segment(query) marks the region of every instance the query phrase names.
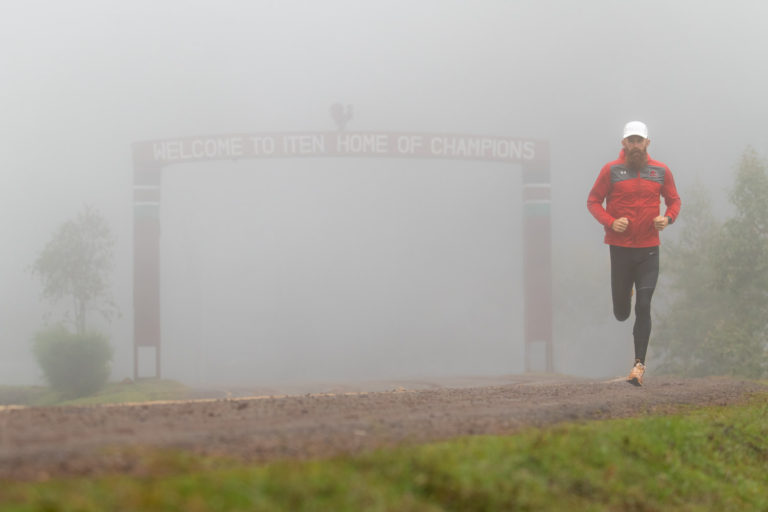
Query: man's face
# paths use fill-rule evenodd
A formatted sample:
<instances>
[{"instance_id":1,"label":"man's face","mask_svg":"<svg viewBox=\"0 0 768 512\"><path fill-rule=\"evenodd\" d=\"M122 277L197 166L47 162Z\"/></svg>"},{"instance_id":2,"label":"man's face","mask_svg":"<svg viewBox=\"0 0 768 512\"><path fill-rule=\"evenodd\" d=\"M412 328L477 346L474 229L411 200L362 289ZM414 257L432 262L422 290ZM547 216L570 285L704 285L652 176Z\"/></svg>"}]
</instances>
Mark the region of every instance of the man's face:
<instances>
[{"instance_id":1,"label":"man's face","mask_svg":"<svg viewBox=\"0 0 768 512\"><path fill-rule=\"evenodd\" d=\"M631 168L640 168L646 165L647 161L647 148L650 142L650 140L637 135L632 135L622 140L622 145L625 151L626 160Z\"/></svg>"}]
</instances>

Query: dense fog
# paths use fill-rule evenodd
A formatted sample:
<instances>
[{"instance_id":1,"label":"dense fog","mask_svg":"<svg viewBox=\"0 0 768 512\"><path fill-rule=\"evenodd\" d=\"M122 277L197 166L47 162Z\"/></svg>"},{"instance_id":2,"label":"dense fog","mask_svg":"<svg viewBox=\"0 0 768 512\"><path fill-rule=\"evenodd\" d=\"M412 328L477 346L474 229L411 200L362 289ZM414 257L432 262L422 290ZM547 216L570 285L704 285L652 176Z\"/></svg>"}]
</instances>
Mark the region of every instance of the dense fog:
<instances>
[{"instance_id":1,"label":"dense fog","mask_svg":"<svg viewBox=\"0 0 768 512\"><path fill-rule=\"evenodd\" d=\"M43 382L30 351L31 338L51 318L38 281L28 269L58 226L89 204L105 216L117 239L112 291L122 315L108 324L95 318L92 326L108 333L115 350L112 380L133 377L133 143L141 141L215 135L331 131L483 135L548 141L550 146L555 372L604 378L624 373L632 359L631 321L620 325L611 316L608 257L601 228L586 210L586 196L601 166L619 155L622 124L638 118L649 126L652 157L670 165L683 201L680 223L686 219L686 193L699 181L712 192L717 211L725 211L734 167L746 147L768 154L768 71L762 55L768 46L768 4L757 1L716 2L532 1L498 0L278 1L258 0L103 2L99 0L8 2L0 22L0 214L4 244L0 256L0 385ZM161 217L162 376L198 386L313 381L376 380L524 373L521 165L495 162L412 158L300 157L210 161L169 166L163 171ZM141 349L141 372L152 374L154 354ZM352 106L344 127L333 105ZM661 240L677 236L673 225Z\"/></svg>"}]
</instances>

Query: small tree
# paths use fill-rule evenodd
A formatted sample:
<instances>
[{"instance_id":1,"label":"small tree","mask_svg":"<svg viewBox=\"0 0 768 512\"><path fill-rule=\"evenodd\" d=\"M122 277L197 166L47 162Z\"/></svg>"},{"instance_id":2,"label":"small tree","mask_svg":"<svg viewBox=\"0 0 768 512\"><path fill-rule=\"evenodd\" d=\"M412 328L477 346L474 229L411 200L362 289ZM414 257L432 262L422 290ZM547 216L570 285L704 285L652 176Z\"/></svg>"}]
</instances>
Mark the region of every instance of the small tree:
<instances>
[{"instance_id":1,"label":"small tree","mask_svg":"<svg viewBox=\"0 0 768 512\"><path fill-rule=\"evenodd\" d=\"M713 247L721 235L721 225L711 211L711 199L701 184L697 184L686 197L685 215L681 220L678 240L665 241L662 247L664 254L662 261L665 278L660 285L667 291L658 299L657 304L666 303L654 336L654 353L661 353L661 370L693 376L699 373L700 359L708 357L703 350L703 344L712 326L721 315L723 297L715 282L716 272L713 257Z\"/></svg>"},{"instance_id":2,"label":"small tree","mask_svg":"<svg viewBox=\"0 0 768 512\"><path fill-rule=\"evenodd\" d=\"M109 376L113 351L106 336L100 333L87 330L87 320L91 310L99 311L108 321L117 310L109 295L109 280L113 265L114 240L104 219L93 208L85 207L74 220L67 221L59 227L32 266L33 273L39 276L43 285L43 294L55 305L64 300L69 305L64 314L64 321L74 327L74 334L62 324L39 332L34 339L33 352L49 384L69 397L83 396L95 392L105 384Z\"/></svg>"},{"instance_id":3,"label":"small tree","mask_svg":"<svg viewBox=\"0 0 768 512\"><path fill-rule=\"evenodd\" d=\"M42 280L44 296L55 304L63 300L70 300L70 307L65 314L65 321L72 323L77 333L85 334L89 310L97 309L108 321L117 310L109 294L109 279L113 267L114 241L107 223L95 210L87 206L75 218L62 224L33 264L32 270Z\"/></svg>"},{"instance_id":4,"label":"small tree","mask_svg":"<svg viewBox=\"0 0 768 512\"><path fill-rule=\"evenodd\" d=\"M672 297L662 316L655 339L660 350L663 370L694 376L729 374L760 378L768 369L768 348L766 335L768 328L768 200L768 175L765 162L759 159L753 150L747 150L737 168L730 198L735 208L735 215L721 223L711 214L709 197L699 187L686 202L682 233L677 243L665 244L666 255L664 263L670 274Z\"/></svg>"},{"instance_id":5,"label":"small tree","mask_svg":"<svg viewBox=\"0 0 768 512\"><path fill-rule=\"evenodd\" d=\"M714 245L713 257L716 273L715 284L724 297L723 312L728 316L714 328L708 342L712 356L709 363L711 373L727 373L753 377L761 377L768 368L768 356L766 340L766 332L768 325L768 200L768 167L751 148L745 152L737 169L734 185L730 195L736 214L725 222L718 244Z\"/></svg>"}]
</instances>

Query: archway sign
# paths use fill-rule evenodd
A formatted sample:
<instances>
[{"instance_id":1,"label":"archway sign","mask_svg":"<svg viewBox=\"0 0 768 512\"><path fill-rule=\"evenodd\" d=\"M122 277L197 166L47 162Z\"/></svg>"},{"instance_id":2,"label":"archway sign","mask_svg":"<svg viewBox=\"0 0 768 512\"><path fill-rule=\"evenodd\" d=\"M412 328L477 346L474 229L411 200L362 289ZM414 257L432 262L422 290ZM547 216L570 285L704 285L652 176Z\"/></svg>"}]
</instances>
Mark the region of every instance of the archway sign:
<instances>
[{"instance_id":1,"label":"archway sign","mask_svg":"<svg viewBox=\"0 0 768 512\"><path fill-rule=\"evenodd\" d=\"M155 377L161 378L160 237L160 217L162 170L167 166L208 161L268 158L310 157L364 157L387 158L442 159L498 162L502 164L513 164L522 171L524 298L525 371L553 371L550 188L549 147L548 142L510 137L433 133L352 132L340 130L324 132L288 132L187 137L137 142L133 144L134 178L134 378L139 378L139 347L154 347Z\"/></svg>"}]
</instances>

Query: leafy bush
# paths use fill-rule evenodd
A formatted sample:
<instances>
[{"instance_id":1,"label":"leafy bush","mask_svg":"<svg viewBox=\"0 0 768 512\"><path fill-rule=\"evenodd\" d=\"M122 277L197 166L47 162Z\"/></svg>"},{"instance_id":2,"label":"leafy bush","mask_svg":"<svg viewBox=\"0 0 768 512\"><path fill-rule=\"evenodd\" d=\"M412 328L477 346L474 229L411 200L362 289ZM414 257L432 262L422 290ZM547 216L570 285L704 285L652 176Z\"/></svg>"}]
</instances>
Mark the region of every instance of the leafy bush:
<instances>
[{"instance_id":1,"label":"leafy bush","mask_svg":"<svg viewBox=\"0 0 768 512\"><path fill-rule=\"evenodd\" d=\"M92 331L80 334L71 332L61 325L38 333L35 337L33 351L49 385L55 390L70 398L75 398L90 395L101 389L110 377L113 350L105 335Z\"/></svg>"}]
</instances>

